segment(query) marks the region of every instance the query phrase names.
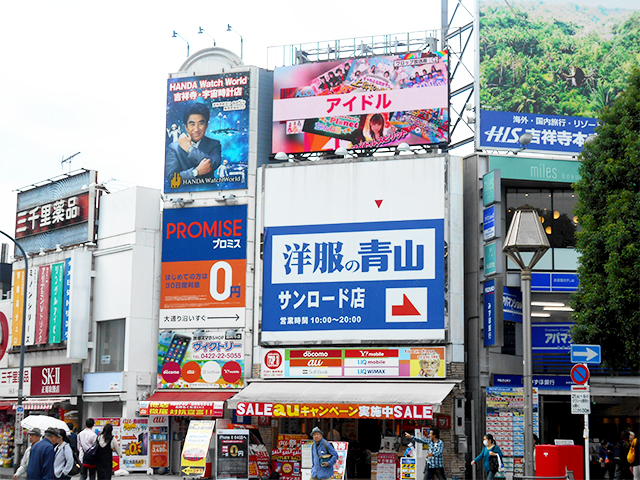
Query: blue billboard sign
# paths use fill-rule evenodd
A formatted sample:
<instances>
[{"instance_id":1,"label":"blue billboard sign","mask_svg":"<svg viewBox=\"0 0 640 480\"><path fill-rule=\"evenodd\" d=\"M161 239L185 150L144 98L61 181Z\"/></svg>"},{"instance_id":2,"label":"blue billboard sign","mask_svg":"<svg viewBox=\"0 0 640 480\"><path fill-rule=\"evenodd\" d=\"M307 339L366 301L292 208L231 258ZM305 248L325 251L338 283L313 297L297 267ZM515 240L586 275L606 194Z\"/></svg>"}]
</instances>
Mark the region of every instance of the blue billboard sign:
<instances>
[{"instance_id":1,"label":"blue billboard sign","mask_svg":"<svg viewBox=\"0 0 640 480\"><path fill-rule=\"evenodd\" d=\"M207 207L172 209L165 209L163 213L163 237L162 262L241 259L246 259L246 227L247 205L237 205L235 206Z\"/></svg>"},{"instance_id":2,"label":"blue billboard sign","mask_svg":"<svg viewBox=\"0 0 640 480\"><path fill-rule=\"evenodd\" d=\"M558 323L532 323L532 349L538 353L551 352L569 352L572 343L571 341L570 330L574 323Z\"/></svg>"},{"instance_id":3,"label":"blue billboard sign","mask_svg":"<svg viewBox=\"0 0 640 480\"><path fill-rule=\"evenodd\" d=\"M481 110L480 125L480 143L482 147L513 150L521 148L519 137L525 133L529 133L533 136L531 142L526 149L550 152L573 153L580 153L586 139L595 132L597 120L593 118L523 113Z\"/></svg>"},{"instance_id":4,"label":"blue billboard sign","mask_svg":"<svg viewBox=\"0 0 640 480\"><path fill-rule=\"evenodd\" d=\"M572 382L570 376L533 375L532 380L532 386L540 390L571 390ZM523 387L523 379L522 375L494 374L493 379L494 386L499 387L503 387L507 386L512 387Z\"/></svg>"},{"instance_id":5,"label":"blue billboard sign","mask_svg":"<svg viewBox=\"0 0 640 480\"><path fill-rule=\"evenodd\" d=\"M496 293L495 280L489 280L484 283L484 347L495 345L496 341L495 335L496 325Z\"/></svg>"},{"instance_id":6,"label":"blue billboard sign","mask_svg":"<svg viewBox=\"0 0 640 480\"><path fill-rule=\"evenodd\" d=\"M545 292L572 292L577 290L579 283L578 275L574 273L540 273L534 272L532 275L531 287L532 291Z\"/></svg>"},{"instance_id":7,"label":"blue billboard sign","mask_svg":"<svg viewBox=\"0 0 640 480\"><path fill-rule=\"evenodd\" d=\"M298 342L305 340L344 342L370 340L445 339L444 306L444 220L419 220L282 227L265 228L262 341Z\"/></svg>"},{"instance_id":8,"label":"blue billboard sign","mask_svg":"<svg viewBox=\"0 0 640 480\"><path fill-rule=\"evenodd\" d=\"M519 323L522 323L522 293L520 289L504 286L502 294L503 296L503 320Z\"/></svg>"},{"instance_id":9,"label":"blue billboard sign","mask_svg":"<svg viewBox=\"0 0 640 480\"><path fill-rule=\"evenodd\" d=\"M498 230L499 222L496 222L496 205L492 205L484 209L483 216L483 240L486 241L492 240L500 235Z\"/></svg>"}]
</instances>

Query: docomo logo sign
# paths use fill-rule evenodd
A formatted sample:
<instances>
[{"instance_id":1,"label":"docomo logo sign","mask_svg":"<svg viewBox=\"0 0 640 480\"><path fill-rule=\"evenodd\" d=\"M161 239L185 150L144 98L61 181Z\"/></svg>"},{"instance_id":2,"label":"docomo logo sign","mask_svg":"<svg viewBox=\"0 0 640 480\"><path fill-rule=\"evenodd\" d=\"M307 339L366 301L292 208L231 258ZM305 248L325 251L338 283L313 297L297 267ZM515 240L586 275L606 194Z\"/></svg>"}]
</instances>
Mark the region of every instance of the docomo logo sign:
<instances>
[{"instance_id":1,"label":"docomo logo sign","mask_svg":"<svg viewBox=\"0 0 640 480\"><path fill-rule=\"evenodd\" d=\"M306 351L303 353L303 357L328 357L328 352L324 351Z\"/></svg>"}]
</instances>

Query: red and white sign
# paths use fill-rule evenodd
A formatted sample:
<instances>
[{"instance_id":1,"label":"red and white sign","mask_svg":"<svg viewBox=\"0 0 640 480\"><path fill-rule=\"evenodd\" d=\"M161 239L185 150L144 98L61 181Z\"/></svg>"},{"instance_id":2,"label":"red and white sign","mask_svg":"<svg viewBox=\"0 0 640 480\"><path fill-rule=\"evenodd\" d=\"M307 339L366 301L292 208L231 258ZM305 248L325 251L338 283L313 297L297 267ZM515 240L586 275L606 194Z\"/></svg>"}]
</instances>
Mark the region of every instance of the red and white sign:
<instances>
[{"instance_id":1,"label":"red and white sign","mask_svg":"<svg viewBox=\"0 0 640 480\"><path fill-rule=\"evenodd\" d=\"M71 395L72 365L67 365L31 367L32 380L31 383L31 396L50 396Z\"/></svg>"},{"instance_id":2,"label":"red and white sign","mask_svg":"<svg viewBox=\"0 0 640 480\"><path fill-rule=\"evenodd\" d=\"M85 193L54 201L45 205L41 205L18 212L16 219L16 238L21 238L50 231L88 221L89 217L89 193Z\"/></svg>"},{"instance_id":3,"label":"red and white sign","mask_svg":"<svg viewBox=\"0 0 640 480\"><path fill-rule=\"evenodd\" d=\"M586 364L577 364L572 367L570 376L572 380L575 384L582 385L587 383L590 377L590 372Z\"/></svg>"},{"instance_id":4,"label":"red and white sign","mask_svg":"<svg viewBox=\"0 0 640 480\"><path fill-rule=\"evenodd\" d=\"M0 397L18 397L18 392L20 371L19 368L12 368L10 369L4 369L0 370ZM23 394L26 398L31 395L31 378L32 376L31 371L32 367L24 367Z\"/></svg>"},{"instance_id":5,"label":"red and white sign","mask_svg":"<svg viewBox=\"0 0 640 480\"><path fill-rule=\"evenodd\" d=\"M431 405L400 405L378 404L356 404L336 403L330 404L308 403L300 404L278 403L246 402L238 402L236 409L236 415L299 418L322 418L387 419L433 419L433 410Z\"/></svg>"}]
</instances>

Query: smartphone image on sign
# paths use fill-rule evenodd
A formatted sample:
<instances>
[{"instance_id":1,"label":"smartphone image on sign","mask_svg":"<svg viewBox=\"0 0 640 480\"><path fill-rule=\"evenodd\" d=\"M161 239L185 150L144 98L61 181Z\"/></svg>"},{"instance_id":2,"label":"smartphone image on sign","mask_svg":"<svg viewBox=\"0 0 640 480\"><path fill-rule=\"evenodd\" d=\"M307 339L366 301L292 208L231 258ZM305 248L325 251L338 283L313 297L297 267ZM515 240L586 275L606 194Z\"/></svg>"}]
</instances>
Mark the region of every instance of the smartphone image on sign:
<instances>
[{"instance_id":1,"label":"smartphone image on sign","mask_svg":"<svg viewBox=\"0 0 640 480\"><path fill-rule=\"evenodd\" d=\"M162 368L164 364L164 360L170 346L174 333L175 332L169 331L163 331L159 333L158 342L158 373L162 373Z\"/></svg>"},{"instance_id":2,"label":"smartphone image on sign","mask_svg":"<svg viewBox=\"0 0 640 480\"><path fill-rule=\"evenodd\" d=\"M174 362L178 363L180 365L186 353L186 350L190 342L190 338L184 335L174 334L170 345L165 356L163 363Z\"/></svg>"}]
</instances>

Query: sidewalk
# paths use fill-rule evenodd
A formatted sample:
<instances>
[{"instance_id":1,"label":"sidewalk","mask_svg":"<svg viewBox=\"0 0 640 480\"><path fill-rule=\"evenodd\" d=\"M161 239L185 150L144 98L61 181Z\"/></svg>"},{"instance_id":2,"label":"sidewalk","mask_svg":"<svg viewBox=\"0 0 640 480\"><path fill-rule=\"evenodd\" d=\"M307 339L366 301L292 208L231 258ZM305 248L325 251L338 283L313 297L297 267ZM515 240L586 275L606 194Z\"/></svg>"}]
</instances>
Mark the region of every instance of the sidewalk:
<instances>
[{"instance_id":1,"label":"sidewalk","mask_svg":"<svg viewBox=\"0 0 640 480\"><path fill-rule=\"evenodd\" d=\"M112 480L122 479L141 480L176 480L183 478L179 475L172 474L160 475L154 474L150 475L140 472L136 472L125 476L119 476L113 475ZM13 479L14 468L8 468L0 467L0 479ZM71 477L72 480L79 480L81 476L77 475L78 476Z\"/></svg>"}]
</instances>

